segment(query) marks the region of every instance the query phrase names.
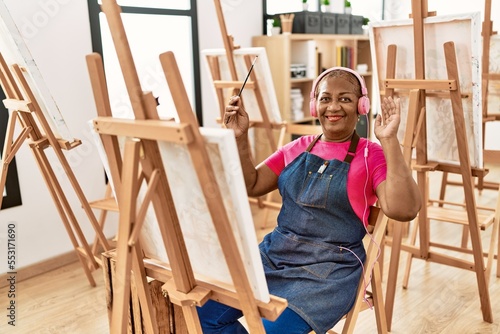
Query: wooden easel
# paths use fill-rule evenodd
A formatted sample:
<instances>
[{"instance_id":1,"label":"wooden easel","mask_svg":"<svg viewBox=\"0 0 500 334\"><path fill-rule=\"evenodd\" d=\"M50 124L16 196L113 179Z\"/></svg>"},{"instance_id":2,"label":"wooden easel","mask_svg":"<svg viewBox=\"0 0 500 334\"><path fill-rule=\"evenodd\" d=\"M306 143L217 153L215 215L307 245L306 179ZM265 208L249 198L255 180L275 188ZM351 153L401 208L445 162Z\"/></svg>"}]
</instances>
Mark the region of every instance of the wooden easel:
<instances>
[{"instance_id":1,"label":"wooden easel","mask_svg":"<svg viewBox=\"0 0 500 334\"><path fill-rule=\"evenodd\" d=\"M120 15L121 11L115 0L103 0L102 9L107 18L136 120L120 120L112 118L102 63L99 55L95 54L86 57L99 116L107 116L97 118L94 123L96 130L101 136L107 155L120 211L120 222L118 237L115 292L111 322L111 333L125 333L127 324L126 316L130 291L130 277L132 268L140 290L138 294L148 322L147 328L154 334L154 315L145 282L146 274L165 282L164 288L172 301L182 307L190 333L201 333L196 307L213 298L242 310L252 333L264 333L261 316L275 319L286 306L286 301L275 297L268 303L257 302L252 293L225 209L221 204L221 196L219 187L203 187L204 194L224 253L236 291L235 293L225 288L195 280L159 150L158 141L167 141L187 144L193 162L204 167L196 169L199 179L215 185L215 178L198 125L190 106L173 53L160 54L160 59L181 123L160 121L156 109L156 103L152 93L142 91ZM138 237L150 201L153 205L170 264L170 270L150 264L148 272L145 268ZM148 190L137 212L136 204L139 186L143 181L147 183ZM126 141L123 162L119 150L117 136L134 137Z\"/></svg>"},{"instance_id":2,"label":"wooden easel","mask_svg":"<svg viewBox=\"0 0 500 334\"><path fill-rule=\"evenodd\" d=\"M0 53L0 84L7 98L3 101L6 108L12 111L9 121L2 156L2 168L0 172L0 190L4 189L8 167L17 152L24 142L28 143L34 156L61 218L91 286L96 285L90 270L98 269L98 260L86 240L78 222L46 154L46 149L51 148L59 160L86 214L96 233L96 240L104 250L109 250L109 245L65 156L62 150L70 150L81 144L80 140L69 141L56 138L49 124L46 119L38 102L23 73L23 68L16 64L12 64L10 68ZM21 131L18 137L14 140L15 128L17 121L21 127ZM2 200L0 196L0 207Z\"/></svg>"},{"instance_id":3,"label":"wooden easel","mask_svg":"<svg viewBox=\"0 0 500 334\"><path fill-rule=\"evenodd\" d=\"M500 114L491 114L488 112L489 84L490 80L500 80L500 73L489 73L490 57L491 36L497 34L493 29L493 23L491 20L491 0L485 0L484 20L482 26L482 35L483 39L482 50L482 113L482 136L483 152L484 162L495 164L500 164L500 151L496 150L489 150L485 148L485 140L486 124L489 122L500 121ZM498 246L495 256L493 248L495 246L491 244L488 256L487 273L488 278L491 268L491 262L494 257L497 257L497 271L496 276L500 278L500 235L496 235L492 240L497 240ZM448 179L448 172L443 172L439 197L439 201L441 201L440 207L442 207L445 201L446 188L448 185L457 186L462 186L461 182L452 181ZM480 175L477 179L475 186L480 192L484 189L496 191L500 194L500 182L487 181ZM466 230L464 230L463 240L463 244L466 244L467 238ZM404 281L408 281L408 275L406 272ZM498 204L496 210L499 211Z\"/></svg>"},{"instance_id":4,"label":"wooden easel","mask_svg":"<svg viewBox=\"0 0 500 334\"><path fill-rule=\"evenodd\" d=\"M220 0L214 0L215 7L223 41L229 69L232 81L223 81L220 67L217 56L207 56L207 60L211 72L219 106L220 106L220 120L223 120L225 109L227 102L224 98L224 91L227 89L233 89L232 95L236 95L244 82L238 79L234 58L234 50L240 49L240 45L235 45L233 36L228 34ZM245 89L251 89L254 93L259 109L262 121L250 120L250 127L264 130L269 144L270 153L276 151L278 147L273 131L280 130L280 140L282 141L286 132L286 122L272 123L269 118L269 114L265 104L264 99L255 72L251 72L249 80L245 85ZM256 203L258 207L264 210L261 227L265 228L266 226L269 209L279 210L281 204L277 202L273 201L273 192L262 198L249 198L251 203ZM245 55L244 59L248 71L253 60L250 55Z\"/></svg>"},{"instance_id":5,"label":"wooden easel","mask_svg":"<svg viewBox=\"0 0 500 334\"><path fill-rule=\"evenodd\" d=\"M472 177L484 174L484 170L472 168L469 158L464 119L455 50L453 42L444 43L444 50L448 76L448 80L425 80L424 35L424 26L423 19L436 13L428 13L427 0L412 0L412 11L414 38L415 80L405 80L395 79L396 63L396 45L389 46L386 78L384 82L386 96L393 95L395 89L409 89L409 109L405 139L403 143L403 152L407 163L411 164L412 149L416 145L416 161L412 166L417 173L417 180L422 196L424 204L418 216L420 246L402 244L402 224L396 223L394 227L390 265L387 283L386 304L386 311L389 331L391 327L400 251L404 250L421 259L473 271L476 273L482 313L484 321L492 323L493 319L488 287L488 280L486 276L481 239L479 233L479 224ZM428 172L438 170L462 175L465 198L465 214L468 222L467 226L471 238L473 261L468 261L442 254L431 249L429 225L428 198ZM459 152L460 166L450 165L427 161L426 126L424 121L426 92L431 90L448 92L451 100L456 136ZM442 218L446 221L446 212Z\"/></svg>"},{"instance_id":6,"label":"wooden easel","mask_svg":"<svg viewBox=\"0 0 500 334\"><path fill-rule=\"evenodd\" d=\"M215 79L213 83L216 90L218 102L220 107L220 118L222 121L224 114L224 110L227 103L224 99L224 89L233 89L233 95L237 94L244 81L238 80L234 57L234 50L239 49L240 45L235 45L233 36L228 34L223 14L220 0L214 0L214 3L218 19L228 63L229 70L231 75L231 81L221 81L221 75L220 68L217 57L213 56L208 57L208 61L212 76ZM270 147L273 152L278 148L273 133L273 129L282 129L283 123L275 124L271 123L266 108L261 90L259 86L255 72L251 72L249 80L245 85L245 89L250 89L254 92L259 108L262 119L261 123L250 119L252 127L264 129L269 142ZM245 61L248 71L253 60L249 55L245 55Z\"/></svg>"},{"instance_id":7,"label":"wooden easel","mask_svg":"<svg viewBox=\"0 0 500 334\"><path fill-rule=\"evenodd\" d=\"M485 147L485 142L486 124L489 122L500 121L500 113L489 113L488 109L489 87L490 80L500 81L500 73L489 73L490 57L491 36L497 34L497 32L493 30L493 23L491 20L491 0L485 0L484 20L482 24L482 35L483 39L482 48L482 104L482 133L483 153L485 162L500 164L500 151L496 150L487 150ZM499 182L485 181L482 177L478 177L476 186L478 190L488 189L493 190L498 190L499 186ZM444 201L446 188L447 185L456 185L461 186L461 182L455 182L448 180L448 175L445 171L443 174L440 194L439 199ZM498 269L497 276L500 277L500 269Z\"/></svg>"}]
</instances>

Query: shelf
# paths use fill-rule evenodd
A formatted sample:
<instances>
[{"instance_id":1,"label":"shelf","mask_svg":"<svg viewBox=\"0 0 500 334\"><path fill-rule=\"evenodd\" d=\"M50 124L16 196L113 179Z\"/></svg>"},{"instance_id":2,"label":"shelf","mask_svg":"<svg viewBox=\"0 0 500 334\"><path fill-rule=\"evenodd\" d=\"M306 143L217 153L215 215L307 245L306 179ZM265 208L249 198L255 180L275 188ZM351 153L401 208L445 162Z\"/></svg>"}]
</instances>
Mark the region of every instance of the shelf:
<instances>
[{"instance_id":1,"label":"shelf","mask_svg":"<svg viewBox=\"0 0 500 334\"><path fill-rule=\"evenodd\" d=\"M291 78L291 83L307 83L312 82L315 80L311 78Z\"/></svg>"},{"instance_id":2,"label":"shelf","mask_svg":"<svg viewBox=\"0 0 500 334\"><path fill-rule=\"evenodd\" d=\"M369 36L365 35L335 34L307 34L293 33L291 34L282 34L274 36L262 36L262 37L287 39L299 41L302 40L335 40L342 41L340 40L353 41L369 41Z\"/></svg>"}]
</instances>

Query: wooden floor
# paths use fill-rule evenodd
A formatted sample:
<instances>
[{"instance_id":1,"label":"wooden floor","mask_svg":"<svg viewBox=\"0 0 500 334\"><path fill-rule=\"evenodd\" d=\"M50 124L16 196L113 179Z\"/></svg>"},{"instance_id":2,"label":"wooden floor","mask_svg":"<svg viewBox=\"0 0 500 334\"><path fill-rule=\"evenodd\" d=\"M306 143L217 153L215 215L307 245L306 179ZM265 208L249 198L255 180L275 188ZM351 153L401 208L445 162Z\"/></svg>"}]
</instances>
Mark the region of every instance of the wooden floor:
<instances>
[{"instance_id":1,"label":"wooden floor","mask_svg":"<svg viewBox=\"0 0 500 334\"><path fill-rule=\"evenodd\" d=\"M401 258L392 329L392 333L408 334L433 333L465 334L474 333L500 333L500 279L495 276L496 264L493 268L490 284L490 296L494 320L492 324L484 322L481 313L475 274L464 270L428 262L418 259L413 261L409 285L407 289L402 289L401 285L403 268L407 260L404 252ZM93 272L98 287L91 288L78 262L16 284L17 285L17 304L16 327L9 326L6 307L7 288L0 289L0 333L72 333L109 333L102 271ZM432 228L432 238L441 239L451 242L459 242L462 230L451 224L436 223ZM361 313L354 333L376 333L376 328L373 311L369 310ZM484 191L477 203L484 202L493 206L496 202L496 192ZM387 263L392 248L385 246L385 258L384 285L387 272ZM487 245L489 238L488 233L484 233L483 246ZM260 238L266 231L258 229L258 234Z\"/></svg>"}]
</instances>

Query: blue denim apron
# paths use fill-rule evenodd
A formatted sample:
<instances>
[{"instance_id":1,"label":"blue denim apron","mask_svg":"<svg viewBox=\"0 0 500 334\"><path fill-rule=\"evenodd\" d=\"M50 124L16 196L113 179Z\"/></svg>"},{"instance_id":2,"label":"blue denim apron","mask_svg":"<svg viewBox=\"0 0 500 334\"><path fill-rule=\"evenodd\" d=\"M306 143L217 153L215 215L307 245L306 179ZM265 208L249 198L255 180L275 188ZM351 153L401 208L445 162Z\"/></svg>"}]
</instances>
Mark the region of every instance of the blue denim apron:
<instances>
[{"instance_id":1,"label":"blue denim apron","mask_svg":"<svg viewBox=\"0 0 500 334\"><path fill-rule=\"evenodd\" d=\"M278 219L278 225L271 233L267 235L259 246L270 293L287 299L289 307L303 318L313 329L316 333L324 333L335 325L350 309L354 303L357 289L362 272L361 261L365 261L365 252L362 241L366 232L362 222L354 212L350 204L347 192L347 179L350 163L354 156L359 139L358 135L354 132L346 158L342 161L336 159L325 160L309 152L321 135L316 138L303 153L285 167L278 179L278 186L283 203Z\"/></svg>"}]
</instances>

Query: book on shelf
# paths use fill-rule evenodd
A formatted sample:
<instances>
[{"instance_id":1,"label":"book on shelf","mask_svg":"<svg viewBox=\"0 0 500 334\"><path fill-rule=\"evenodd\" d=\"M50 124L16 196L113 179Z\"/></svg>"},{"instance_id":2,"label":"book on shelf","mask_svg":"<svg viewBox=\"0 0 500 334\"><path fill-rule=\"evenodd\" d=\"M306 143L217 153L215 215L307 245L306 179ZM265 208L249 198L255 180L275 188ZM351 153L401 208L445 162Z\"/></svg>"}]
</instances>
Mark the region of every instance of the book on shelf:
<instances>
[{"instance_id":1,"label":"book on shelf","mask_svg":"<svg viewBox=\"0 0 500 334\"><path fill-rule=\"evenodd\" d=\"M337 46L336 49L336 66L338 66L347 67L352 69L354 66L354 52L352 47L346 46Z\"/></svg>"}]
</instances>

